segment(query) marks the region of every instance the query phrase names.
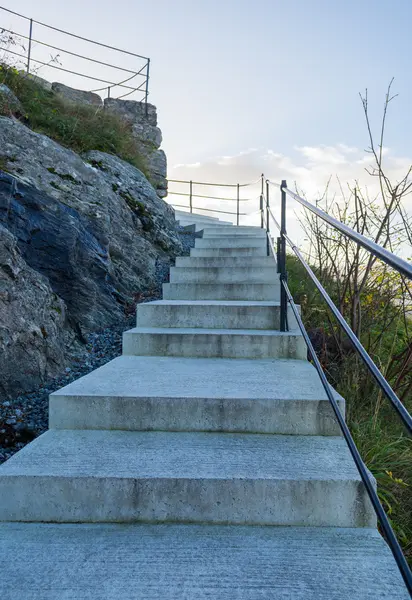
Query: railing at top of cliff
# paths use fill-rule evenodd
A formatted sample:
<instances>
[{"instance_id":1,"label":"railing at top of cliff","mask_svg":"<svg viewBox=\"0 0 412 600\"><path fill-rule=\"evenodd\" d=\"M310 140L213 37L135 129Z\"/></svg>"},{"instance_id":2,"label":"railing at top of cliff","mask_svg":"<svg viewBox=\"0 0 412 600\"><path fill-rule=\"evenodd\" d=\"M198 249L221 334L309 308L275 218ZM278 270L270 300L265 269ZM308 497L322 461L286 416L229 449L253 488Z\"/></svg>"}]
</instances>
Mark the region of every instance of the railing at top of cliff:
<instances>
[{"instance_id":1,"label":"railing at top of cliff","mask_svg":"<svg viewBox=\"0 0 412 600\"><path fill-rule=\"evenodd\" d=\"M90 81L93 88L81 91L97 93L102 96L107 93L107 97L128 98L142 102L147 106L149 92L150 58L83 37L33 19L6 8L0 7L2 24L0 24L0 49L4 54L0 59L9 64L12 59L12 65L25 71L29 74L40 77L40 70L52 69L59 73L65 73L65 81L58 82L71 87L80 78ZM76 42L76 51L79 44L84 44L86 55L61 47L60 38L68 38ZM122 58L122 66L112 64L110 57L113 53L120 53ZM48 33L47 42L36 34L35 29L46 29ZM99 48L99 59L89 55L91 45ZM93 74L84 73L84 62L93 65ZM26 34L19 31L28 24ZM61 63L61 53L65 55L65 63ZM56 51L56 55L48 54L49 50ZM108 57L108 61L102 60L102 54ZM7 16L10 20L6 24ZM82 65L77 69L77 64Z\"/></svg>"},{"instance_id":2,"label":"railing at top of cliff","mask_svg":"<svg viewBox=\"0 0 412 600\"><path fill-rule=\"evenodd\" d=\"M180 188L177 190L168 188L168 194L169 202L173 207L189 209L190 213L197 210L207 212L229 215L236 215L236 224L239 225L240 217L258 213L260 210L260 206L256 211L240 212L240 205L244 202L258 202L259 195L249 194L249 197L242 197L243 188L248 188L260 184L261 178L253 182L232 184L222 183L213 183L201 182L190 180L179 180L169 179L168 184L177 184ZM202 190L209 187L236 190L235 197L220 196L195 193L200 185ZM188 198L188 204L180 204L169 200L174 196L184 197ZM236 210L222 210L225 206L226 202L236 202ZM207 198L208 202L208 207L198 205L194 206L195 199L201 199L200 203ZM211 203L219 202L219 206L214 208Z\"/></svg>"}]
</instances>

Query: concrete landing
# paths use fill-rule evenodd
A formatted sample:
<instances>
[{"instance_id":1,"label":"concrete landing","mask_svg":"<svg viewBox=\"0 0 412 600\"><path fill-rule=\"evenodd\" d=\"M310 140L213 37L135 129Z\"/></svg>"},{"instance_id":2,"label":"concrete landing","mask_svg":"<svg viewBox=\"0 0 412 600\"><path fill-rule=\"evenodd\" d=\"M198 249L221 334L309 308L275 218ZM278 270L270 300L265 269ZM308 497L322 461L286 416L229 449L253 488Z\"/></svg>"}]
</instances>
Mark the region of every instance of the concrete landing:
<instances>
[{"instance_id":1,"label":"concrete landing","mask_svg":"<svg viewBox=\"0 0 412 600\"><path fill-rule=\"evenodd\" d=\"M50 427L64 429L106 429L183 431L213 431L315 435L341 435L325 392L314 367L308 361L292 360L241 360L122 356L52 394L50 398ZM343 414L345 410L344 399L336 393L336 398ZM305 386L299 385L303 379Z\"/></svg>"},{"instance_id":2,"label":"concrete landing","mask_svg":"<svg viewBox=\"0 0 412 600\"><path fill-rule=\"evenodd\" d=\"M375 530L250 527L175 525L112 525L0 524L0 597L4 600L393 600L409 600L409 596L386 544Z\"/></svg>"},{"instance_id":3,"label":"concrete landing","mask_svg":"<svg viewBox=\"0 0 412 600\"><path fill-rule=\"evenodd\" d=\"M344 439L336 437L267 435L218 433L192 433L62 430L49 430L0 466L0 521L83 522L195 522L202 523L355 527L372 527L376 525L376 518Z\"/></svg>"}]
</instances>

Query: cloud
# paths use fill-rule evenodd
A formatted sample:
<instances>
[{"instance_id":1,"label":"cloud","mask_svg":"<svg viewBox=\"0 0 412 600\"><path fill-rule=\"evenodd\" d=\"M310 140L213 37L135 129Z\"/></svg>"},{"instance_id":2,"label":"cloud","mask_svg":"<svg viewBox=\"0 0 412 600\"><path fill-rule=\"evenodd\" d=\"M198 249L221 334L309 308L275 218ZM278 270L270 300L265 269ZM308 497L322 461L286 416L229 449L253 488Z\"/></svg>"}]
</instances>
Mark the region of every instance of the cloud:
<instances>
[{"instance_id":1,"label":"cloud","mask_svg":"<svg viewBox=\"0 0 412 600\"><path fill-rule=\"evenodd\" d=\"M260 182L259 178L263 170L266 179L276 182L286 179L289 187L300 191L312 202L321 197L329 182L329 197L335 196L338 202L341 195L341 185L344 190L355 187L356 182L368 192L370 199L379 195L378 179L367 174L366 169L372 167L374 157L364 150L342 144L331 146L296 146L292 155L286 155L272 149L251 148L230 156L217 156L196 165L196 181L229 184L257 182L252 185L241 188L241 211L252 215L241 219L241 224L251 223L258 224L259 218L257 211L259 207ZM231 200L217 200L201 198L193 198L194 206L223 210L236 211L236 188L223 188L194 185L194 194L224 198L231 198ZM412 159L395 155L389 148L384 148L385 170L393 182L399 181L406 173L412 163ZM299 207L295 201L288 199L290 231L297 236L297 242L302 236L297 221ZM170 171L170 178L184 180L192 179L194 165L177 165ZM274 187L271 191L274 210L279 211L279 192ZM406 199L407 209L412 211L412 195ZM170 185L170 191L188 191L183 184L179 189ZM171 193L168 201L176 200ZM248 202L242 200L250 198Z\"/></svg>"}]
</instances>

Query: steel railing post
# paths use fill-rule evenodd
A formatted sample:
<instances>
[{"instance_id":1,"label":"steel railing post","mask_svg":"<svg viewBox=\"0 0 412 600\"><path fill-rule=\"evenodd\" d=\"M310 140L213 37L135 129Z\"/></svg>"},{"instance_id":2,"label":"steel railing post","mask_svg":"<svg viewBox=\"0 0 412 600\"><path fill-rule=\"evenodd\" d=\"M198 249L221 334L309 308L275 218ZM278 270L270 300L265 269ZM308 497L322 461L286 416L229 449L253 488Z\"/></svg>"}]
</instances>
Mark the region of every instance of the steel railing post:
<instances>
[{"instance_id":1,"label":"steel railing post","mask_svg":"<svg viewBox=\"0 0 412 600\"><path fill-rule=\"evenodd\" d=\"M145 97L145 108L146 118L148 114L148 102L149 86L150 66L150 58L148 58L147 63L146 78Z\"/></svg>"},{"instance_id":2,"label":"steel railing post","mask_svg":"<svg viewBox=\"0 0 412 600\"><path fill-rule=\"evenodd\" d=\"M193 184L192 180L190 180L189 185L189 199L190 213L194 212L193 211L192 202L192 194Z\"/></svg>"},{"instance_id":3,"label":"steel railing post","mask_svg":"<svg viewBox=\"0 0 412 600\"><path fill-rule=\"evenodd\" d=\"M269 194L269 180L266 180L266 222L267 244L267 256L269 256L270 252L270 243L269 239L270 231L269 210L270 197Z\"/></svg>"},{"instance_id":4,"label":"steel railing post","mask_svg":"<svg viewBox=\"0 0 412 600\"><path fill-rule=\"evenodd\" d=\"M239 226L239 222L240 204L240 185L238 182L237 187L237 226Z\"/></svg>"},{"instance_id":5,"label":"steel railing post","mask_svg":"<svg viewBox=\"0 0 412 600\"><path fill-rule=\"evenodd\" d=\"M30 70L31 49L32 41L33 20L34 19L30 19L29 34L28 51L27 70L27 74L29 74Z\"/></svg>"},{"instance_id":6,"label":"steel railing post","mask_svg":"<svg viewBox=\"0 0 412 600\"><path fill-rule=\"evenodd\" d=\"M282 179L281 186L281 228L280 232L279 267L281 284L280 295L280 329L283 333L288 330L287 317L287 306L288 300L286 291L282 282L287 282L286 257L286 241L285 236L287 232L286 229L286 194L287 182Z\"/></svg>"},{"instance_id":7,"label":"steel railing post","mask_svg":"<svg viewBox=\"0 0 412 600\"><path fill-rule=\"evenodd\" d=\"M264 188L264 174L262 174L261 177L261 188L260 203L261 223L261 227L263 230L264 226L264 219L263 208Z\"/></svg>"}]
</instances>

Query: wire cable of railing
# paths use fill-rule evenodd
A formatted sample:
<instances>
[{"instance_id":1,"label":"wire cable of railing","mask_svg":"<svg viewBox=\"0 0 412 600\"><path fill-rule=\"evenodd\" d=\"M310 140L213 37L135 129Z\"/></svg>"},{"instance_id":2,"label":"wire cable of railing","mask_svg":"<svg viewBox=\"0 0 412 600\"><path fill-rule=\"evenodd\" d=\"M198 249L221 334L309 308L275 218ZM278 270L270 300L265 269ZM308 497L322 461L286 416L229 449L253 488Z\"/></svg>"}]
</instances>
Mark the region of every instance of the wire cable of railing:
<instances>
[{"instance_id":1,"label":"wire cable of railing","mask_svg":"<svg viewBox=\"0 0 412 600\"><path fill-rule=\"evenodd\" d=\"M105 44L74 34L58 28L30 18L21 14L1 6L0 5L0 10L3 10L14 15L42 26L75 38L90 43L112 50L120 52L128 55L147 60L149 60L148 57L133 53L129 51L124 50Z\"/></svg>"},{"instance_id":2,"label":"wire cable of railing","mask_svg":"<svg viewBox=\"0 0 412 600\"><path fill-rule=\"evenodd\" d=\"M238 199L236 198L219 197L195 194L191 194L182 192L169 192L170 195L183 196L195 198L200 198L212 200L229 201L234 201L234 202L238 201ZM248 202L256 199L248 198L240 198L239 197L239 202Z\"/></svg>"},{"instance_id":3,"label":"wire cable of railing","mask_svg":"<svg viewBox=\"0 0 412 600\"><path fill-rule=\"evenodd\" d=\"M288 235L284 234L285 239L290 247L302 264L341 326L344 330L353 345L361 357L366 366L372 374L376 381L392 404L402 420L408 432L412 434L412 417L375 364L355 334L346 321L321 283L303 257L300 251L294 242L290 239ZM273 214L269 207L269 213L278 229L281 229Z\"/></svg>"},{"instance_id":4,"label":"wire cable of railing","mask_svg":"<svg viewBox=\"0 0 412 600\"><path fill-rule=\"evenodd\" d=\"M115 65L108 63L103 62L93 58L87 57L65 49L63 49L53 45L45 43L25 35L0 27L1 31L9 33L17 36L27 40L31 39L32 43L36 43L43 46L62 52L66 54L105 66L111 68L125 72L139 74L144 77L146 75L140 72L146 67L146 65L138 72Z\"/></svg>"},{"instance_id":5,"label":"wire cable of railing","mask_svg":"<svg viewBox=\"0 0 412 600\"><path fill-rule=\"evenodd\" d=\"M168 181L172 183L176 183L187 184L191 183L194 185L201 185L215 187L230 187L234 188L239 187L245 187L257 184L261 181L260 177L259 179L253 182L251 182L240 184L223 184L207 182L203 182L184 180L177 180L169 179Z\"/></svg>"},{"instance_id":6,"label":"wire cable of railing","mask_svg":"<svg viewBox=\"0 0 412 600\"><path fill-rule=\"evenodd\" d=\"M31 61L36 63L68 73L79 76L89 79L109 84L111 86L116 87L121 87L133 90L137 89L130 86L126 86L122 84L112 82L80 73L69 70L50 63L47 63L31 58ZM27 56L17 53L6 48L0 47L0 49L17 56L27 59ZM132 79L135 75L134 76L128 79Z\"/></svg>"},{"instance_id":7,"label":"wire cable of railing","mask_svg":"<svg viewBox=\"0 0 412 600\"><path fill-rule=\"evenodd\" d=\"M405 276L412 279L412 266L406 261L382 247L375 242L367 238L335 218L329 215L324 211L318 207L312 204L287 188L281 188L280 185L268 180L270 184L275 186L280 189L284 189L287 194L297 201L303 206L318 216L326 222L357 243L387 264L392 267Z\"/></svg>"}]
</instances>

